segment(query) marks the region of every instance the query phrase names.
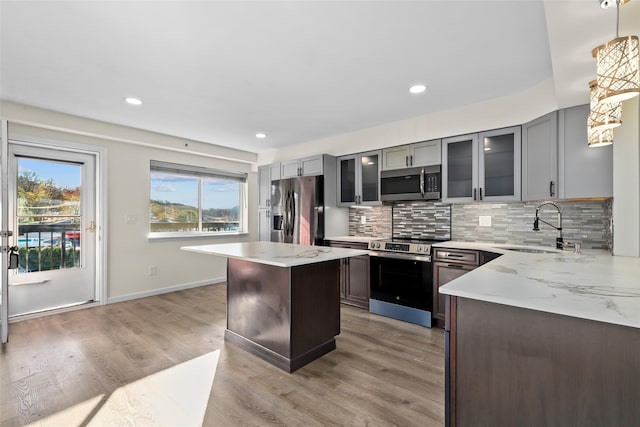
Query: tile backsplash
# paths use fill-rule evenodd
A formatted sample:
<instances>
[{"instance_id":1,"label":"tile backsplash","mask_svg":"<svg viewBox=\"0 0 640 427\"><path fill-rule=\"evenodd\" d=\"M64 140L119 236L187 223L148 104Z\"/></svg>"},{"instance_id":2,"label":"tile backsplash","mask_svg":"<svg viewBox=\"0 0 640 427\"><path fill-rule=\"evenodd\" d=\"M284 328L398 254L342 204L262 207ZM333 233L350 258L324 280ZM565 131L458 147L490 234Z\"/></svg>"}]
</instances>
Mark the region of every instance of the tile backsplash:
<instances>
[{"instance_id":1,"label":"tile backsplash","mask_svg":"<svg viewBox=\"0 0 640 427\"><path fill-rule=\"evenodd\" d=\"M349 234L356 236L387 237L407 237L497 243L554 246L557 231L541 222L538 233L532 230L536 207L540 202L528 202L449 204L426 202L403 202L366 209L351 208L349 214ZM563 236L565 240L581 242L583 248L606 249L610 251L613 245L611 225L612 217L612 198L603 200L554 201L560 207L563 217ZM548 206L541 209L540 218L556 226L557 213L552 207ZM479 226L479 216L491 216L491 227Z\"/></svg>"},{"instance_id":2,"label":"tile backsplash","mask_svg":"<svg viewBox=\"0 0 640 427\"><path fill-rule=\"evenodd\" d=\"M392 234L392 206L388 205L382 205L369 208L349 208L349 236L390 238Z\"/></svg>"},{"instance_id":3,"label":"tile backsplash","mask_svg":"<svg viewBox=\"0 0 640 427\"><path fill-rule=\"evenodd\" d=\"M451 205L447 204L430 202L398 202L393 205L393 230L392 234L394 238L415 238L439 240L451 240Z\"/></svg>"},{"instance_id":4,"label":"tile backsplash","mask_svg":"<svg viewBox=\"0 0 640 427\"><path fill-rule=\"evenodd\" d=\"M540 222L539 232L532 231L536 208L541 202L490 203L453 204L452 213L452 239L462 241L476 241L498 243L554 246L558 231ZM581 242L583 248L606 249L611 251L612 245L611 219L612 215L612 198L600 201L554 201L559 207L562 213L564 240ZM552 206L544 206L540 212L540 218L557 226L557 212ZM492 216L492 227L479 227L479 217L482 215Z\"/></svg>"}]
</instances>

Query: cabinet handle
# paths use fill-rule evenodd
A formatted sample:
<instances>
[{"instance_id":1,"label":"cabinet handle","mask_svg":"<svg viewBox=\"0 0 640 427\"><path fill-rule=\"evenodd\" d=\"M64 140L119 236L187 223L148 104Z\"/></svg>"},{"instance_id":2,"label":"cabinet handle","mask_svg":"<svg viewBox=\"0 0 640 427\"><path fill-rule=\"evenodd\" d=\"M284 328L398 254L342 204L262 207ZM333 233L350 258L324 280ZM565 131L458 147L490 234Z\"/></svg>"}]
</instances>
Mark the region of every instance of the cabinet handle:
<instances>
[{"instance_id":1,"label":"cabinet handle","mask_svg":"<svg viewBox=\"0 0 640 427\"><path fill-rule=\"evenodd\" d=\"M462 265L456 264L447 264L446 267L451 268L462 269L463 267Z\"/></svg>"},{"instance_id":2,"label":"cabinet handle","mask_svg":"<svg viewBox=\"0 0 640 427\"><path fill-rule=\"evenodd\" d=\"M412 167L413 163L413 157L411 154L409 157L409 163Z\"/></svg>"},{"instance_id":3,"label":"cabinet handle","mask_svg":"<svg viewBox=\"0 0 640 427\"><path fill-rule=\"evenodd\" d=\"M482 189L481 187L479 190L479 199L480 201L483 200Z\"/></svg>"},{"instance_id":4,"label":"cabinet handle","mask_svg":"<svg viewBox=\"0 0 640 427\"><path fill-rule=\"evenodd\" d=\"M444 256L450 258L463 258L464 256L465 255L453 253L445 253Z\"/></svg>"},{"instance_id":5,"label":"cabinet handle","mask_svg":"<svg viewBox=\"0 0 640 427\"><path fill-rule=\"evenodd\" d=\"M553 197L554 195L554 182L552 181L550 181L549 189L550 197Z\"/></svg>"},{"instance_id":6,"label":"cabinet handle","mask_svg":"<svg viewBox=\"0 0 640 427\"><path fill-rule=\"evenodd\" d=\"M473 200L476 201L477 199L477 190L475 187L473 190Z\"/></svg>"},{"instance_id":7,"label":"cabinet handle","mask_svg":"<svg viewBox=\"0 0 640 427\"><path fill-rule=\"evenodd\" d=\"M407 156L405 156L405 165L408 166L409 166L409 157Z\"/></svg>"}]
</instances>

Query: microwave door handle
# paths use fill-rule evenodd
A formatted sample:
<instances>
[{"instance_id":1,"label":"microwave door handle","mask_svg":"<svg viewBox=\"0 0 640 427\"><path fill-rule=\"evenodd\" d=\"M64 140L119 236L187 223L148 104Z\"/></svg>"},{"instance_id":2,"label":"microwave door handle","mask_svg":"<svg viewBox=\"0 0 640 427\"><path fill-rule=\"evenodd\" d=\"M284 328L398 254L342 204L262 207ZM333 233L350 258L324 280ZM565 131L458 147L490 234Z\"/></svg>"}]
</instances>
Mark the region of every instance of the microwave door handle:
<instances>
[{"instance_id":1,"label":"microwave door handle","mask_svg":"<svg viewBox=\"0 0 640 427\"><path fill-rule=\"evenodd\" d=\"M422 168L420 174L420 189L422 198L424 198L425 194L425 173L424 168Z\"/></svg>"}]
</instances>

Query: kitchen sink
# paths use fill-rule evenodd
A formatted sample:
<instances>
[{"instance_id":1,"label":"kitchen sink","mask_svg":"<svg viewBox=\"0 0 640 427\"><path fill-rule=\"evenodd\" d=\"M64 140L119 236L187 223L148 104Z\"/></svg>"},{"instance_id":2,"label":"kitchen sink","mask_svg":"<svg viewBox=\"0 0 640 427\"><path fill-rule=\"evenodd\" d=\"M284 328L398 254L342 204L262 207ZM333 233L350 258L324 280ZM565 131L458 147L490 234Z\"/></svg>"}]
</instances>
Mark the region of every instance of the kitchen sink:
<instances>
[{"instance_id":1,"label":"kitchen sink","mask_svg":"<svg viewBox=\"0 0 640 427\"><path fill-rule=\"evenodd\" d=\"M560 253L561 251L554 249L540 249L536 248L516 247L497 247L495 248L506 250L528 253Z\"/></svg>"}]
</instances>

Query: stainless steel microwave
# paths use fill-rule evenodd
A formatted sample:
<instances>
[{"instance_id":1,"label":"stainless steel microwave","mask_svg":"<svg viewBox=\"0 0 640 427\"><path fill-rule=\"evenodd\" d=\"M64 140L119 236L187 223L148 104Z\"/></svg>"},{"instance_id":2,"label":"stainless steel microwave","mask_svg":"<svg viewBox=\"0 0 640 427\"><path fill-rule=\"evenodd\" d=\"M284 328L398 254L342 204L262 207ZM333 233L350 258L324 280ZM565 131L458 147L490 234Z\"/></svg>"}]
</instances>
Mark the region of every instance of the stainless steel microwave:
<instances>
[{"instance_id":1,"label":"stainless steel microwave","mask_svg":"<svg viewBox=\"0 0 640 427\"><path fill-rule=\"evenodd\" d=\"M441 197L441 165L433 165L431 166L417 167L395 170L382 171L380 179L381 201L387 201L424 200L439 200Z\"/></svg>"}]
</instances>

